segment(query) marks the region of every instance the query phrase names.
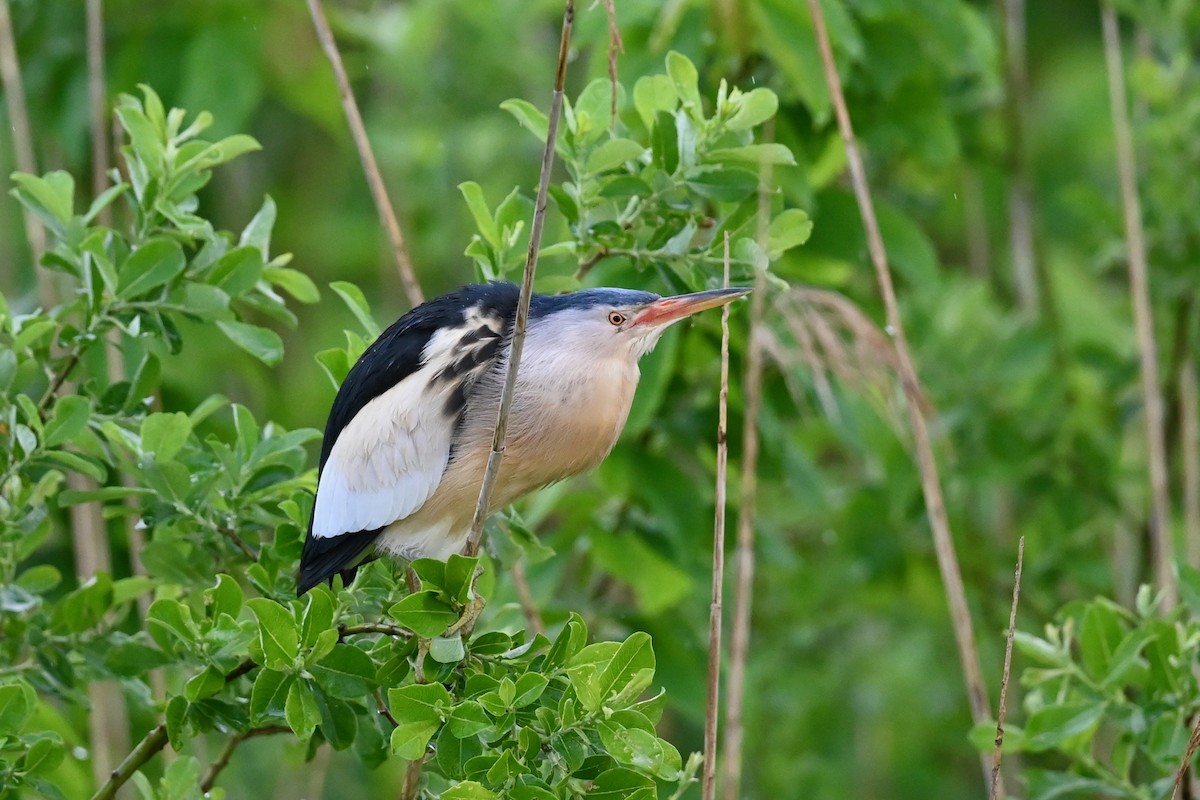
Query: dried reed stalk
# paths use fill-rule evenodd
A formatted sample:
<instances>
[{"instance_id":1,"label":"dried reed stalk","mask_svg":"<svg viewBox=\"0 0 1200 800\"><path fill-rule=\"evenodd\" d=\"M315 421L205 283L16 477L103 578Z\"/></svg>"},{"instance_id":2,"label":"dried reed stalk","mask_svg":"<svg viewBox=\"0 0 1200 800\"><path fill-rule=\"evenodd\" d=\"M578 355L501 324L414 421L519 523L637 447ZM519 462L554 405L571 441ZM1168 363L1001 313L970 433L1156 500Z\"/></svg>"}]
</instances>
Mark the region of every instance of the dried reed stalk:
<instances>
[{"instance_id":1,"label":"dried reed stalk","mask_svg":"<svg viewBox=\"0 0 1200 800\"><path fill-rule=\"evenodd\" d=\"M851 178L866 232L868 247L885 306L888 329L892 336L916 452L928 517L931 526L938 563L949 607L973 721L980 723L989 717L987 695L965 592L940 484L940 479L923 408L922 393L906 337L887 258L862 160L836 68L828 33L819 0L806 0L813 19L827 84L834 106L840 131L846 147ZM980 760L985 781L990 779L989 761L981 753Z\"/></svg>"},{"instance_id":2,"label":"dried reed stalk","mask_svg":"<svg viewBox=\"0 0 1200 800\"><path fill-rule=\"evenodd\" d=\"M1007 695L1016 622L1016 615L1018 606L1023 565L1024 537L1022 536L1018 543L1018 554L1014 577L1014 583L1000 692L997 719L997 733L994 743L990 788L989 793L990 800L998 800L1000 788L1000 773L1004 732L1003 726L1006 713Z\"/></svg>"},{"instance_id":3,"label":"dried reed stalk","mask_svg":"<svg viewBox=\"0 0 1200 800\"><path fill-rule=\"evenodd\" d=\"M1137 166L1129 120L1118 18L1112 6L1104 2L1101 12L1113 127L1115 139L1122 200L1130 288L1139 358L1143 408L1146 429L1151 505L1149 540L1155 583L1163 593L1163 609L1168 610L1175 606L1178 592L1172 565L1168 475L1165 443L1163 402L1160 385L1160 368L1149 295L1149 275L1140 202L1137 187Z\"/></svg>"}]
</instances>

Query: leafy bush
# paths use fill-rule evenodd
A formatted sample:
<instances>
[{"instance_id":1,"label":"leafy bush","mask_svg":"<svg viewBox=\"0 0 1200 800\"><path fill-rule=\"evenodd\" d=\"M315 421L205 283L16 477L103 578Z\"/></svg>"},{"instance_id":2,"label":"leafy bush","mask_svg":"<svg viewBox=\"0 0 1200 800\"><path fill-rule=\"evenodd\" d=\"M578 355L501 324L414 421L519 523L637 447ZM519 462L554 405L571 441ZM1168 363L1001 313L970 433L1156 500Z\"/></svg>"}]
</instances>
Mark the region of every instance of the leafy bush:
<instances>
[{"instance_id":1,"label":"leafy bush","mask_svg":"<svg viewBox=\"0 0 1200 800\"><path fill-rule=\"evenodd\" d=\"M269 197L240 235L215 229L198 211L197 195L215 167L259 146L245 135L208 142L199 137L212 120L202 112L191 124L144 86L142 100L123 96L115 110L128 138L121 178L82 214L74 213L72 179L64 173L14 176L16 197L50 229L55 243L43 263L69 278L68 300L46 311L18 316L0 299L0 658L0 798L34 792L53 797L87 794L61 767L77 734L58 715L84 710L89 682L119 680L131 710L148 732L98 796L133 778L145 797L196 797L210 788L224 760L203 771L191 745L196 738L221 733L228 753L247 738L277 733L355 753L369 766L393 757L426 762L427 791L448 798L657 797L664 786L680 794L694 779L700 758L686 759L655 732L665 696L642 697L654 682L656 659L647 633L591 644L582 617L569 615L553 639L516 630L463 631L464 612L488 592L500 566L524 553L545 555L514 514L505 519L500 558L414 562L420 588L410 593L392 563L373 562L349 588L318 588L296 599L294 576L315 485L306 447L320 435L313 429L288 431L215 394L189 410L156 410L163 361L180 352L183 320L204 322L268 365L282 358L282 339L261 321L296 323L279 290L306 304L319 300L314 283L268 250L276 209ZM751 235L759 161L791 162L784 147L751 144L751 129L776 111L770 91L721 91L712 116L706 118L691 62L672 53L667 75L643 80L634 90L635 109L606 133L607 85L591 84L569 110L561 150L572 179L554 192L574 238L547 247L547 256L574 254L587 263L618 256L658 267L669 283L697 288L713 284L720 231L731 230L742 274L808 237L807 219L790 210L775 217L765 254ZM92 575L75 587L40 556L65 507L99 502L114 534L128 524L149 533L139 554L145 575ZM492 215L475 186L462 187L481 232L468 249L487 278L514 268L529 205L516 191ZM368 341L348 332L346 345L318 357L336 382ZM334 284L371 337L378 331L361 292L351 284ZM116 342L131 377L110 381L103 352ZM181 755L153 782L150 758L167 744ZM528 104L513 101L508 108L536 132L543 118ZM121 197L122 228L101 225L99 215ZM93 480L93 488L63 488L70 473ZM151 671L165 675L166 696L155 696Z\"/></svg>"}]
</instances>

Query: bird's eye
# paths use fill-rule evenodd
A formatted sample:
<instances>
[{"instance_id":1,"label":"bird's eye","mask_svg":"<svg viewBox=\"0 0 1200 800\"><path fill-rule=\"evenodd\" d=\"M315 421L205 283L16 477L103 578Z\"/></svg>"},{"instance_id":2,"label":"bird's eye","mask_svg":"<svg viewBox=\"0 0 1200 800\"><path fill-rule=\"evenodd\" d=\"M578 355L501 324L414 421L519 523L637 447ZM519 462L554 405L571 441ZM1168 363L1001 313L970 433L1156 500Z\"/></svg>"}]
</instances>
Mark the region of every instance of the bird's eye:
<instances>
[{"instance_id":1,"label":"bird's eye","mask_svg":"<svg viewBox=\"0 0 1200 800\"><path fill-rule=\"evenodd\" d=\"M614 326L619 326L626 321L626 316L617 311L611 311L608 315L608 321Z\"/></svg>"}]
</instances>

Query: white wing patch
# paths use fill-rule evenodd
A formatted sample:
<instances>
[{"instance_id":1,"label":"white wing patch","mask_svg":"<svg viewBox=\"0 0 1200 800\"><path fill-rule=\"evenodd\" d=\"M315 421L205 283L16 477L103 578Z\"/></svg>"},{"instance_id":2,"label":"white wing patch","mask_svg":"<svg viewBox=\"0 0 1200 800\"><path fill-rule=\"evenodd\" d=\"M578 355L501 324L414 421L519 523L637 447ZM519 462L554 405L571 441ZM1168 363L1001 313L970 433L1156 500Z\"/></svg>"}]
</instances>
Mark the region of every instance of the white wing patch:
<instances>
[{"instance_id":1,"label":"white wing patch","mask_svg":"<svg viewBox=\"0 0 1200 800\"><path fill-rule=\"evenodd\" d=\"M422 353L422 367L364 406L339 434L321 473L315 504L312 530L314 537L330 537L383 527L414 514L436 491L448 462L454 423L443 411L452 386L433 378L461 354L460 343L465 329L487 323L476 306L464 314L464 327L442 328L431 337Z\"/></svg>"}]
</instances>

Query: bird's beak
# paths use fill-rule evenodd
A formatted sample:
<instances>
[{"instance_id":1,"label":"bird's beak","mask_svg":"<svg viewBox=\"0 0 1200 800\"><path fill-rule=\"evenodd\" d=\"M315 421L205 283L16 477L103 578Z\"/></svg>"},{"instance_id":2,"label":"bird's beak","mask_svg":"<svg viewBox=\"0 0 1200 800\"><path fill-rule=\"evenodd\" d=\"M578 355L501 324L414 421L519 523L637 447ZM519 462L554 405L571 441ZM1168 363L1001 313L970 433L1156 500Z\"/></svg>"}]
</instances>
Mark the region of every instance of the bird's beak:
<instances>
[{"instance_id":1,"label":"bird's beak","mask_svg":"<svg viewBox=\"0 0 1200 800\"><path fill-rule=\"evenodd\" d=\"M723 288L708 291L664 298L648 305L637 314L631 322L630 327L654 327L665 326L695 313L723 305L750 293L750 288Z\"/></svg>"}]
</instances>

